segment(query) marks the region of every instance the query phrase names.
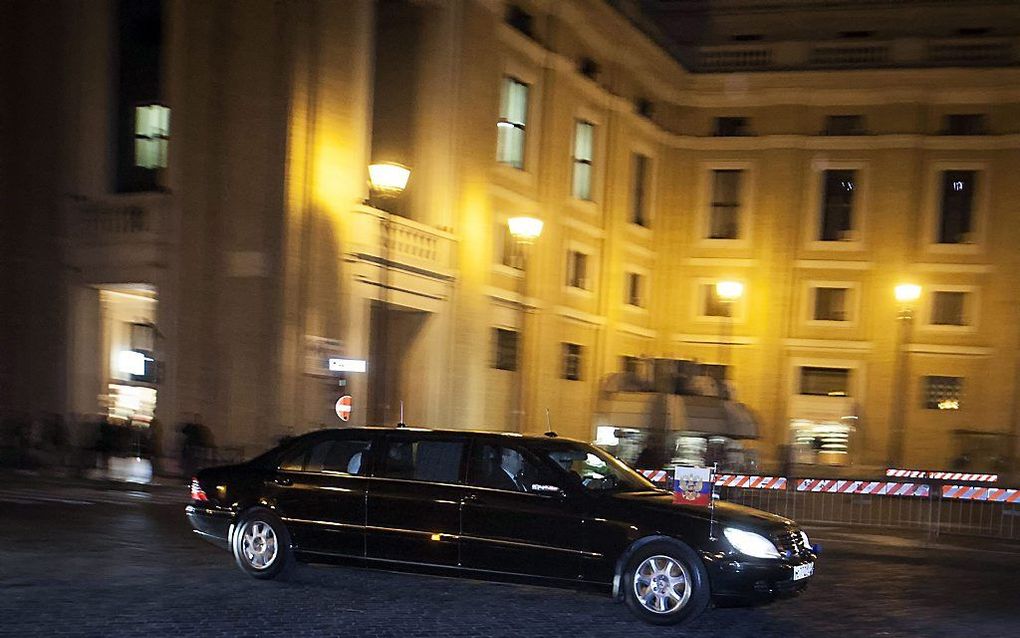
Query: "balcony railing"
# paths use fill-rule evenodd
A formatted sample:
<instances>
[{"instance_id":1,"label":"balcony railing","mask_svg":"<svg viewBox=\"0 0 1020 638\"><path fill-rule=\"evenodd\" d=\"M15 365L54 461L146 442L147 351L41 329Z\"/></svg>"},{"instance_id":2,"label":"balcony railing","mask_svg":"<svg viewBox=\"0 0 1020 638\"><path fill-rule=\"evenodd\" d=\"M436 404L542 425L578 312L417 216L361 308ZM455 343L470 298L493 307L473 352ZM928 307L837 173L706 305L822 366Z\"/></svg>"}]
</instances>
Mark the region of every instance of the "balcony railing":
<instances>
[{"instance_id":1,"label":"balcony railing","mask_svg":"<svg viewBox=\"0 0 1020 638\"><path fill-rule=\"evenodd\" d=\"M451 275L455 237L449 233L410 219L366 206L358 206L353 210L351 244L355 254L392 265L401 265L443 276Z\"/></svg>"},{"instance_id":2,"label":"balcony railing","mask_svg":"<svg viewBox=\"0 0 1020 638\"><path fill-rule=\"evenodd\" d=\"M1020 64L1020 38L1001 38L973 37L932 39L908 38L881 40L837 40L816 42L802 41L783 41L768 43L724 44L698 47L693 55L688 54L684 58L692 62L693 70L701 72L738 72L848 68L983 66L1008 66Z\"/></svg>"}]
</instances>

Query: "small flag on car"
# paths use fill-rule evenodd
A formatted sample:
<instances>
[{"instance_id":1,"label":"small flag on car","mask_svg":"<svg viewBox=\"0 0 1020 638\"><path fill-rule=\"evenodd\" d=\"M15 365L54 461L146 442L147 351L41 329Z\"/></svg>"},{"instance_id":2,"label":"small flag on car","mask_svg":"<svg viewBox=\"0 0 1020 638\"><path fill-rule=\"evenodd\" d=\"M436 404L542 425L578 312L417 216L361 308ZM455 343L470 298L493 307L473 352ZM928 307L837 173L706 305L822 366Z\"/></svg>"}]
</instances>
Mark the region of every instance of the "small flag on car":
<instances>
[{"instance_id":1,"label":"small flag on car","mask_svg":"<svg viewBox=\"0 0 1020 638\"><path fill-rule=\"evenodd\" d=\"M712 492L714 481L712 469L707 467L677 466L674 469L673 494L673 503L680 504L707 507L712 504Z\"/></svg>"}]
</instances>

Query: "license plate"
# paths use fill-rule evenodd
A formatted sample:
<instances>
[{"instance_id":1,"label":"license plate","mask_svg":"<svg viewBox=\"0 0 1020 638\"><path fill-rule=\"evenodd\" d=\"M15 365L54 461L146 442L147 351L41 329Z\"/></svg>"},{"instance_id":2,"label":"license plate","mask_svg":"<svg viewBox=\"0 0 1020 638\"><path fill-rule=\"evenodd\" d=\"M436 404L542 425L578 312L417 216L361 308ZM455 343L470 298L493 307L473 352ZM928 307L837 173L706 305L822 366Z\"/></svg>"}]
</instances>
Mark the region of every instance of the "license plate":
<instances>
[{"instance_id":1,"label":"license plate","mask_svg":"<svg viewBox=\"0 0 1020 638\"><path fill-rule=\"evenodd\" d=\"M793 567L793 581L804 579L813 575L814 567L813 561L802 565L797 565Z\"/></svg>"}]
</instances>

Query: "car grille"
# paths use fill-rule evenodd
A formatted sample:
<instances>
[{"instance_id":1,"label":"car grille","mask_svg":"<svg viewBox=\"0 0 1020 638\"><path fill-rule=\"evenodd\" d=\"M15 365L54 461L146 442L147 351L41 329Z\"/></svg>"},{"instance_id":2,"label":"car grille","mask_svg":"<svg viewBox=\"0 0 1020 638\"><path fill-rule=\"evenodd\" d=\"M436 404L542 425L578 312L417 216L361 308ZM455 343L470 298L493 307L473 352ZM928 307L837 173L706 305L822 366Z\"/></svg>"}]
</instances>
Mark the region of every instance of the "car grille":
<instances>
[{"instance_id":1,"label":"car grille","mask_svg":"<svg viewBox=\"0 0 1020 638\"><path fill-rule=\"evenodd\" d=\"M773 536L773 539L780 554L786 557L792 557L810 553L810 548L805 545L802 534L798 528L790 528Z\"/></svg>"}]
</instances>

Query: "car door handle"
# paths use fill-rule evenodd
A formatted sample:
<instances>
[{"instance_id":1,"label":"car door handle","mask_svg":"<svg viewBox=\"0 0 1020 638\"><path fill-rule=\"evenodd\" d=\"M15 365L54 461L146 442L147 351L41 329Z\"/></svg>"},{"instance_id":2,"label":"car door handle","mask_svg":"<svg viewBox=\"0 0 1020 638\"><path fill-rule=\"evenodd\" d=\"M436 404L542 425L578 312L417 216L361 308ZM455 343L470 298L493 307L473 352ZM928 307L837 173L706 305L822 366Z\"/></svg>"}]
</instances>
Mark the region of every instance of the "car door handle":
<instances>
[{"instance_id":1,"label":"car door handle","mask_svg":"<svg viewBox=\"0 0 1020 638\"><path fill-rule=\"evenodd\" d=\"M468 494L463 497L463 502L473 503L477 504L480 500L476 494Z\"/></svg>"},{"instance_id":2,"label":"car door handle","mask_svg":"<svg viewBox=\"0 0 1020 638\"><path fill-rule=\"evenodd\" d=\"M293 481L290 477L278 476L274 478L274 483L283 486L287 486L292 485Z\"/></svg>"}]
</instances>

